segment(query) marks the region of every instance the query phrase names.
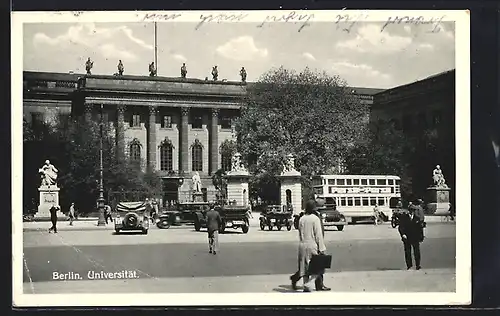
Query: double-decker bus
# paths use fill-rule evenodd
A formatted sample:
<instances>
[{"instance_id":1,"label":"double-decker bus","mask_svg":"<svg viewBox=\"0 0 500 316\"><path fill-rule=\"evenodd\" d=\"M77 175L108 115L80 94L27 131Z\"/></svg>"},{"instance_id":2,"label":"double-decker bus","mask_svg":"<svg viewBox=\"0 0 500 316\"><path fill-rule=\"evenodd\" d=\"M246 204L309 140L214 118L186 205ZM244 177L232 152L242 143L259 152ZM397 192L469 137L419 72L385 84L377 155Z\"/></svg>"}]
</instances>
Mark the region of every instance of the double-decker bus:
<instances>
[{"instance_id":1,"label":"double-decker bus","mask_svg":"<svg viewBox=\"0 0 500 316\"><path fill-rule=\"evenodd\" d=\"M387 175L320 175L314 177L312 181L314 193L317 198L325 199L326 204L335 204L340 212L345 216L347 221L354 223L357 221L373 219L373 209L377 203L379 210L389 216L391 206L396 201L401 198L400 185L400 177Z\"/></svg>"}]
</instances>

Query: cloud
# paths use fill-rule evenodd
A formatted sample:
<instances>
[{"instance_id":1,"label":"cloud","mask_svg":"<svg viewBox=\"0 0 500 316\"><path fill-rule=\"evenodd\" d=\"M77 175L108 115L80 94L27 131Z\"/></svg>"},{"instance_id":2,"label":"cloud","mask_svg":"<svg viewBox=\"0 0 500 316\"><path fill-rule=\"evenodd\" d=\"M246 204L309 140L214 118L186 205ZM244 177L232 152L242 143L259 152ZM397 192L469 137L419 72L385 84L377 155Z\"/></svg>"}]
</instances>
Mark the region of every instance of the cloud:
<instances>
[{"instance_id":1,"label":"cloud","mask_svg":"<svg viewBox=\"0 0 500 316\"><path fill-rule=\"evenodd\" d=\"M339 61L331 62L333 72L343 78L348 82L358 82L358 85L375 86L374 82L381 83L381 82L386 85L390 85L392 80L392 76L390 74L384 73L367 64L357 64L349 62L344 60L345 61Z\"/></svg>"},{"instance_id":2,"label":"cloud","mask_svg":"<svg viewBox=\"0 0 500 316\"><path fill-rule=\"evenodd\" d=\"M173 54L172 57L174 59L181 62L186 62L187 60L187 58L181 54Z\"/></svg>"},{"instance_id":3,"label":"cloud","mask_svg":"<svg viewBox=\"0 0 500 316\"><path fill-rule=\"evenodd\" d=\"M308 52L304 52L303 54L303 58L304 57L307 59L312 61L316 61L316 59L312 54Z\"/></svg>"},{"instance_id":4,"label":"cloud","mask_svg":"<svg viewBox=\"0 0 500 316\"><path fill-rule=\"evenodd\" d=\"M409 25L405 25L404 28L404 29L407 33L411 33L411 27Z\"/></svg>"},{"instance_id":5,"label":"cloud","mask_svg":"<svg viewBox=\"0 0 500 316\"><path fill-rule=\"evenodd\" d=\"M380 32L380 25L368 24L359 28L358 33L354 39L338 42L336 47L361 52L380 53L382 54L387 53L398 52L412 44L412 38L403 36L392 35L387 32Z\"/></svg>"},{"instance_id":6,"label":"cloud","mask_svg":"<svg viewBox=\"0 0 500 316\"><path fill-rule=\"evenodd\" d=\"M133 53L118 49L114 44L111 43L107 44L101 45L98 49L105 58L116 58L124 60L134 61L137 60L137 56Z\"/></svg>"},{"instance_id":7,"label":"cloud","mask_svg":"<svg viewBox=\"0 0 500 316\"><path fill-rule=\"evenodd\" d=\"M152 50L153 46L134 36L133 31L125 26L110 28L104 28L96 27L94 23L85 23L87 24L82 24L70 26L66 32L53 38L44 33L36 33L33 38L33 42L36 47L40 45L47 45L61 47L69 45L80 45L92 48L100 47L97 49L107 58L112 57L108 55L112 52L116 53L114 57L118 57L120 56L124 59L128 60L136 58L134 54L121 50L113 44L113 40L117 39L121 35L123 36L143 49Z\"/></svg>"},{"instance_id":8,"label":"cloud","mask_svg":"<svg viewBox=\"0 0 500 316\"><path fill-rule=\"evenodd\" d=\"M241 61L251 61L257 58L264 58L268 56L268 50L264 48L258 48L255 43L253 37L249 36L242 36L233 39L222 45L216 48L216 52L222 56L226 58Z\"/></svg>"},{"instance_id":9,"label":"cloud","mask_svg":"<svg viewBox=\"0 0 500 316\"><path fill-rule=\"evenodd\" d=\"M430 51L434 50L434 46L432 44L428 43L422 43L418 45L418 49L421 50L430 50Z\"/></svg>"}]
</instances>

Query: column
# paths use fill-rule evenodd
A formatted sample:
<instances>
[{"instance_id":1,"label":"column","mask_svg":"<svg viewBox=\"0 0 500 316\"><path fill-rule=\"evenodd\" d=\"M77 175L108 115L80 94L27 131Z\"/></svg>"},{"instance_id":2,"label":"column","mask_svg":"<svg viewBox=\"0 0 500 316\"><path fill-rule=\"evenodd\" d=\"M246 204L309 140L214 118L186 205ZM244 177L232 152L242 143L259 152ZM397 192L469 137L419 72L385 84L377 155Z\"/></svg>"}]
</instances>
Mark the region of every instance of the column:
<instances>
[{"instance_id":1,"label":"column","mask_svg":"<svg viewBox=\"0 0 500 316\"><path fill-rule=\"evenodd\" d=\"M124 115L126 108L124 105L118 105L117 108L117 122L116 126L117 154L118 156L123 157L125 152L125 136L124 138L125 120Z\"/></svg>"},{"instance_id":2,"label":"column","mask_svg":"<svg viewBox=\"0 0 500 316\"><path fill-rule=\"evenodd\" d=\"M181 135L180 144L181 142L180 151L180 170L185 172L189 172L188 168L189 150L188 136L189 132L189 117L190 109L187 107L182 107L181 110Z\"/></svg>"},{"instance_id":3,"label":"column","mask_svg":"<svg viewBox=\"0 0 500 316\"><path fill-rule=\"evenodd\" d=\"M92 115L93 105L91 104L85 104L85 121L88 123L92 121Z\"/></svg>"},{"instance_id":4,"label":"column","mask_svg":"<svg viewBox=\"0 0 500 316\"><path fill-rule=\"evenodd\" d=\"M211 166L210 170L211 174L215 174L215 173L218 169L219 152L218 147L218 123L219 109L212 109L212 117L210 133L210 150Z\"/></svg>"},{"instance_id":5,"label":"column","mask_svg":"<svg viewBox=\"0 0 500 316\"><path fill-rule=\"evenodd\" d=\"M150 106L149 109L149 113L148 136L148 166L151 170L155 170L156 168L156 116L157 108L154 106Z\"/></svg>"}]
</instances>

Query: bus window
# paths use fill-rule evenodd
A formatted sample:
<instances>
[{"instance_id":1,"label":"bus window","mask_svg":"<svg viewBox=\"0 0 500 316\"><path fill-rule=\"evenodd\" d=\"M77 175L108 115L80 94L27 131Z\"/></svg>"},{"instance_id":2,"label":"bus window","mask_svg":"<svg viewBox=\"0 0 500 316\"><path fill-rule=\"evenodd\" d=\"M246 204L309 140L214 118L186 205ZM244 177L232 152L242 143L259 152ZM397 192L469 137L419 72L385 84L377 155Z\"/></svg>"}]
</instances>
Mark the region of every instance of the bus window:
<instances>
[{"instance_id":1,"label":"bus window","mask_svg":"<svg viewBox=\"0 0 500 316\"><path fill-rule=\"evenodd\" d=\"M314 194L322 195L323 193L323 187L314 187L313 190L314 190Z\"/></svg>"},{"instance_id":2,"label":"bus window","mask_svg":"<svg viewBox=\"0 0 500 316\"><path fill-rule=\"evenodd\" d=\"M348 186L352 185L352 180L350 179L346 179L346 185L350 185Z\"/></svg>"},{"instance_id":3,"label":"bus window","mask_svg":"<svg viewBox=\"0 0 500 316\"><path fill-rule=\"evenodd\" d=\"M370 204L371 206L375 206L376 203L377 205L377 198L372 198L374 197L370 198Z\"/></svg>"},{"instance_id":4,"label":"bus window","mask_svg":"<svg viewBox=\"0 0 500 316\"><path fill-rule=\"evenodd\" d=\"M388 185L394 185L394 180L390 179L388 181Z\"/></svg>"},{"instance_id":5,"label":"bus window","mask_svg":"<svg viewBox=\"0 0 500 316\"><path fill-rule=\"evenodd\" d=\"M359 197L355 197L354 200L354 205L357 206L361 206L361 198Z\"/></svg>"},{"instance_id":6,"label":"bus window","mask_svg":"<svg viewBox=\"0 0 500 316\"><path fill-rule=\"evenodd\" d=\"M391 186L391 193L396 193L393 191L395 191L393 186L392 188Z\"/></svg>"},{"instance_id":7,"label":"bus window","mask_svg":"<svg viewBox=\"0 0 500 316\"><path fill-rule=\"evenodd\" d=\"M397 186L401 185L400 184L400 180L397 180L395 181Z\"/></svg>"},{"instance_id":8,"label":"bus window","mask_svg":"<svg viewBox=\"0 0 500 316\"><path fill-rule=\"evenodd\" d=\"M369 179L369 185L375 185L375 179Z\"/></svg>"},{"instance_id":9,"label":"bus window","mask_svg":"<svg viewBox=\"0 0 500 316\"><path fill-rule=\"evenodd\" d=\"M345 185L345 179L337 179L337 185Z\"/></svg>"},{"instance_id":10,"label":"bus window","mask_svg":"<svg viewBox=\"0 0 500 316\"><path fill-rule=\"evenodd\" d=\"M379 197L378 200L378 205L380 206L384 206L385 204L385 199L383 197Z\"/></svg>"},{"instance_id":11,"label":"bus window","mask_svg":"<svg viewBox=\"0 0 500 316\"><path fill-rule=\"evenodd\" d=\"M328 184L331 185L335 185L335 179L328 179Z\"/></svg>"},{"instance_id":12,"label":"bus window","mask_svg":"<svg viewBox=\"0 0 500 316\"><path fill-rule=\"evenodd\" d=\"M330 205L334 204L336 205L334 198L330 197L326 197L325 202L326 204Z\"/></svg>"},{"instance_id":13,"label":"bus window","mask_svg":"<svg viewBox=\"0 0 500 316\"><path fill-rule=\"evenodd\" d=\"M366 197L362 199L363 205L364 206L369 206L369 199Z\"/></svg>"},{"instance_id":14,"label":"bus window","mask_svg":"<svg viewBox=\"0 0 500 316\"><path fill-rule=\"evenodd\" d=\"M377 179L377 185L382 185L380 186L385 185L386 185L386 180L384 179Z\"/></svg>"},{"instance_id":15,"label":"bus window","mask_svg":"<svg viewBox=\"0 0 500 316\"><path fill-rule=\"evenodd\" d=\"M367 179L361 179L361 185L367 185Z\"/></svg>"},{"instance_id":16,"label":"bus window","mask_svg":"<svg viewBox=\"0 0 500 316\"><path fill-rule=\"evenodd\" d=\"M345 197L341 197L340 200L340 205L342 206L346 206L346 198Z\"/></svg>"},{"instance_id":17,"label":"bus window","mask_svg":"<svg viewBox=\"0 0 500 316\"><path fill-rule=\"evenodd\" d=\"M353 198L349 197L347 199L347 205L349 206L353 206Z\"/></svg>"},{"instance_id":18,"label":"bus window","mask_svg":"<svg viewBox=\"0 0 500 316\"><path fill-rule=\"evenodd\" d=\"M359 179L353 179L353 185L359 185Z\"/></svg>"}]
</instances>

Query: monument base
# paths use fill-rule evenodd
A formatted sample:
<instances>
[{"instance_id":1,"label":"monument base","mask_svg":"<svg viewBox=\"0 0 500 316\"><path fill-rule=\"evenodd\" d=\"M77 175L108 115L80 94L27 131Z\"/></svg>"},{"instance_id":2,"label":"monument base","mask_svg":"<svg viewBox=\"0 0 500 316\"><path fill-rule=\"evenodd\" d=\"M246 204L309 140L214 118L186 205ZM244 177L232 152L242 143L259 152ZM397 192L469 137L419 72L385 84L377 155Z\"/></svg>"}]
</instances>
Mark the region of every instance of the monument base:
<instances>
[{"instance_id":1,"label":"monument base","mask_svg":"<svg viewBox=\"0 0 500 316\"><path fill-rule=\"evenodd\" d=\"M449 199L451 189L447 187L437 187L436 186L427 188L427 199L426 197L427 202L425 210L426 215L431 215L444 216L450 214L451 205Z\"/></svg>"},{"instance_id":2,"label":"monument base","mask_svg":"<svg viewBox=\"0 0 500 316\"><path fill-rule=\"evenodd\" d=\"M245 171L238 171L234 172L230 172L226 175L227 183L227 200L229 204L234 203L232 204L243 206L248 206L249 202L249 188L248 183L249 177L249 173Z\"/></svg>"},{"instance_id":3,"label":"monument base","mask_svg":"<svg viewBox=\"0 0 500 316\"><path fill-rule=\"evenodd\" d=\"M39 204L37 213L35 214L35 218L50 218L51 214L50 213L50 208L54 205L59 206L59 193L60 189L55 185L49 186L41 186L39 189L39 198L40 204Z\"/></svg>"},{"instance_id":4,"label":"monument base","mask_svg":"<svg viewBox=\"0 0 500 316\"><path fill-rule=\"evenodd\" d=\"M203 193L201 192L197 192L193 193L193 202L204 202Z\"/></svg>"}]
</instances>

